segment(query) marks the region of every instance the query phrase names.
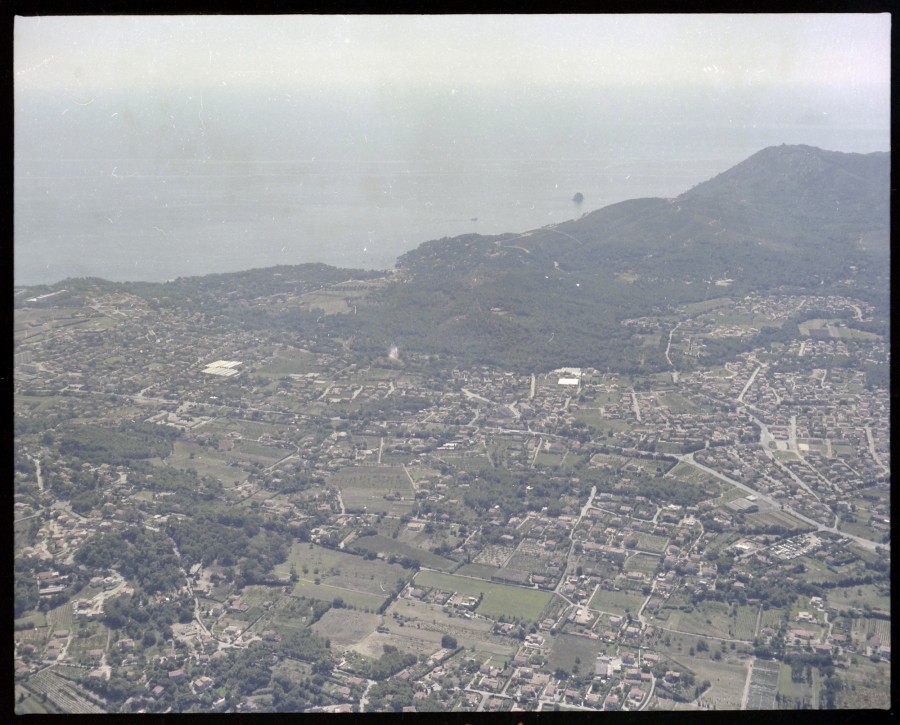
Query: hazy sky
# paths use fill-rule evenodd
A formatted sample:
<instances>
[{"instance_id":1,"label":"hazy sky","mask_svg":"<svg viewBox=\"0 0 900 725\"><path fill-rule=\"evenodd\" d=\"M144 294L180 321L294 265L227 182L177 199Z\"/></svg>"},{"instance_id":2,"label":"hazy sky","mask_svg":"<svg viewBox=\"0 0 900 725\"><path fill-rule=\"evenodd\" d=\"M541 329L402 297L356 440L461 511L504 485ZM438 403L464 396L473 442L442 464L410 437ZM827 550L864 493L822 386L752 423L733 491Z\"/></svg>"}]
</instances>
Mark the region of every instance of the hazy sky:
<instances>
[{"instance_id":1,"label":"hazy sky","mask_svg":"<svg viewBox=\"0 0 900 725\"><path fill-rule=\"evenodd\" d=\"M287 88L422 85L457 93L474 86L500 84L599 86L638 85L736 89L806 84L882 90L888 100L890 83L890 16L886 14L811 14L741 15L363 16L123 16L16 17L14 34L15 82L17 91L34 88L84 94L119 88L264 85Z\"/></svg>"}]
</instances>

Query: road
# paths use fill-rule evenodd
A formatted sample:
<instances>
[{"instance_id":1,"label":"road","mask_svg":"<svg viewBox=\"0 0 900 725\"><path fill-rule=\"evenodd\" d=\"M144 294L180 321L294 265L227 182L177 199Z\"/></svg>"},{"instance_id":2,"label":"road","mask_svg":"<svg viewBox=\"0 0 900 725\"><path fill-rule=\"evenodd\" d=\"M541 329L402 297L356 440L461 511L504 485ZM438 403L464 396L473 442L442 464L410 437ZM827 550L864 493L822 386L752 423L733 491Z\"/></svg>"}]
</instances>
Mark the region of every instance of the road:
<instances>
[{"instance_id":1,"label":"road","mask_svg":"<svg viewBox=\"0 0 900 725\"><path fill-rule=\"evenodd\" d=\"M468 399L476 399L489 404L494 404L490 400L472 392L465 388L460 389Z\"/></svg>"},{"instance_id":2,"label":"road","mask_svg":"<svg viewBox=\"0 0 900 725\"><path fill-rule=\"evenodd\" d=\"M557 595L572 605L576 604L560 591L566 582L566 572L568 572L568 563L571 558L575 545L575 541L573 537L568 551L563 569L564 572L554 590ZM591 492L585 505L583 506L577 519L573 525L571 530L573 534L583 518L591 507L596 491L596 486L592 486Z\"/></svg>"},{"instance_id":3,"label":"road","mask_svg":"<svg viewBox=\"0 0 900 725\"><path fill-rule=\"evenodd\" d=\"M738 402L743 402L743 398L746 393L752 385L754 381L761 369L761 366L757 366L757 367L754 371L742 390L737 399Z\"/></svg>"},{"instance_id":4,"label":"road","mask_svg":"<svg viewBox=\"0 0 900 725\"><path fill-rule=\"evenodd\" d=\"M885 473L889 473L889 468L882 462L876 451L872 432L870 426L866 425L865 430L870 454L878 466L882 468Z\"/></svg>"},{"instance_id":5,"label":"road","mask_svg":"<svg viewBox=\"0 0 900 725\"><path fill-rule=\"evenodd\" d=\"M667 345L665 351L665 356L667 361L672 368L673 382L677 384L678 382L678 372L675 368L670 356L670 350L672 342L672 338L675 331L681 326L682 322L680 321L669 331Z\"/></svg>"},{"instance_id":6,"label":"road","mask_svg":"<svg viewBox=\"0 0 900 725\"><path fill-rule=\"evenodd\" d=\"M36 473L36 477L39 490L42 494L44 491L44 483L41 470L41 466L40 459L30 456L29 457L35 465ZM869 433L869 438L871 442L871 433Z\"/></svg>"},{"instance_id":7,"label":"road","mask_svg":"<svg viewBox=\"0 0 900 725\"><path fill-rule=\"evenodd\" d=\"M746 710L749 698L750 682L751 682L753 665L755 658L751 658L748 667L747 674L743 690L740 708L740 710Z\"/></svg>"},{"instance_id":8,"label":"road","mask_svg":"<svg viewBox=\"0 0 900 725\"><path fill-rule=\"evenodd\" d=\"M543 445L543 438L540 438L536 447L534 455L531 462L530 468L534 468L538 455Z\"/></svg>"},{"instance_id":9,"label":"road","mask_svg":"<svg viewBox=\"0 0 900 725\"><path fill-rule=\"evenodd\" d=\"M361 696L359 705L360 711L359 709L360 714L365 712L365 707L368 701L367 696L371 688L376 684L374 680L367 680L367 684L365 689Z\"/></svg>"}]
</instances>

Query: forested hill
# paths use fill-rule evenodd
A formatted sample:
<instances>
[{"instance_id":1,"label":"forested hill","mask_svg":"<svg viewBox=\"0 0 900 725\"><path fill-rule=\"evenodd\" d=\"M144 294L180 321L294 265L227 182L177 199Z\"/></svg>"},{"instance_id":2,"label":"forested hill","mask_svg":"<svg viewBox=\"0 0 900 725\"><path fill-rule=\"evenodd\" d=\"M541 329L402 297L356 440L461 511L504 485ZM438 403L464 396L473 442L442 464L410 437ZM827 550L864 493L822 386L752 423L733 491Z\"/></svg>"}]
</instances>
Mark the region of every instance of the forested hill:
<instances>
[{"instance_id":1,"label":"forested hill","mask_svg":"<svg viewBox=\"0 0 900 725\"><path fill-rule=\"evenodd\" d=\"M803 145L766 148L733 168L673 199L637 199L609 206L572 221L527 232L490 237L471 235L428 242L397 260L403 282L385 288L366 311L365 324L358 328L357 344L383 348L388 337L409 349L442 353L460 360L529 368L566 365L590 365L620 369L634 367L639 356L661 362L661 353L640 351L620 320L658 312L678 303L777 288L846 292L849 279L855 295L866 297L887 315L888 290L890 154L843 154Z\"/></svg>"}]
</instances>

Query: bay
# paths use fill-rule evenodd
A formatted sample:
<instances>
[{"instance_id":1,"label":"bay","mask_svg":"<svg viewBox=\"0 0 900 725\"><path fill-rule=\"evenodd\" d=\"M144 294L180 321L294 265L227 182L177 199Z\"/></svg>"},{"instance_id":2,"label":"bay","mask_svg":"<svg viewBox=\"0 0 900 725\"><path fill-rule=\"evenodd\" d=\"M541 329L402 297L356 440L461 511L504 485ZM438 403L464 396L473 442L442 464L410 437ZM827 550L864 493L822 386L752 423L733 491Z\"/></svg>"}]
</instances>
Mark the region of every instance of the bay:
<instances>
[{"instance_id":1,"label":"bay","mask_svg":"<svg viewBox=\"0 0 900 725\"><path fill-rule=\"evenodd\" d=\"M21 159L16 164L14 198L14 278L17 285L50 284L68 277L96 276L115 281L138 280L153 281L279 265L318 262L345 267L392 269L398 256L428 240L470 233L493 234L522 231L560 222L622 200L649 196L672 197L725 170L769 144L804 143L842 151L884 150L883 129L678 127L648 125L597 133L607 142L590 146L576 141L536 149L534 158L456 158L446 153L420 153L414 158L357 161L346 159L229 160L220 153L216 159L103 158ZM571 200L577 191L585 196L580 206Z\"/></svg>"}]
</instances>

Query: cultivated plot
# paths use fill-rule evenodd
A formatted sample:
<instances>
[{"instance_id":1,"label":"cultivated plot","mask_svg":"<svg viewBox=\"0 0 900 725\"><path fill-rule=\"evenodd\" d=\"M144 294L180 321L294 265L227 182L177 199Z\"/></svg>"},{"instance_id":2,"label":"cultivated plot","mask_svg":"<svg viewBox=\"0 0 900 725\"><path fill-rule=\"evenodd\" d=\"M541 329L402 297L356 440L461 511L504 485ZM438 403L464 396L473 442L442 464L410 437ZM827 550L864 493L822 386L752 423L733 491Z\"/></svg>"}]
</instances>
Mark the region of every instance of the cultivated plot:
<instances>
[{"instance_id":1,"label":"cultivated plot","mask_svg":"<svg viewBox=\"0 0 900 725\"><path fill-rule=\"evenodd\" d=\"M370 513L382 512L392 514L406 513L411 509L414 496L411 481L401 466L360 466L341 470L330 477L329 483L339 488L347 510L361 511L365 508Z\"/></svg>"},{"instance_id":2,"label":"cultivated plot","mask_svg":"<svg viewBox=\"0 0 900 725\"><path fill-rule=\"evenodd\" d=\"M341 647L356 644L375 631L383 619L381 615L350 610L342 608L338 609L332 608L325 613L313 626L313 630L322 637L331 641L332 646Z\"/></svg>"},{"instance_id":3,"label":"cultivated plot","mask_svg":"<svg viewBox=\"0 0 900 725\"><path fill-rule=\"evenodd\" d=\"M746 709L751 710L771 710L776 709L776 697L778 690L778 681L781 665L777 662L758 660L753 662Z\"/></svg>"},{"instance_id":4,"label":"cultivated plot","mask_svg":"<svg viewBox=\"0 0 900 725\"><path fill-rule=\"evenodd\" d=\"M477 597L483 594L483 598L477 609L477 613L490 617L498 617L502 615L509 617L520 617L532 620L537 619L552 597L550 592L504 585L493 582L451 575L430 571L420 571L414 579L418 586L435 587L445 591L458 592L467 596Z\"/></svg>"},{"instance_id":5,"label":"cultivated plot","mask_svg":"<svg viewBox=\"0 0 900 725\"><path fill-rule=\"evenodd\" d=\"M377 560L366 560L358 556L313 545L296 543L292 548L288 561L275 567L276 576L287 577L290 573L292 564L298 579L293 590L293 595L330 601L340 597L348 604L361 608L377 609L396 587L409 576L409 572L399 565Z\"/></svg>"}]
</instances>

